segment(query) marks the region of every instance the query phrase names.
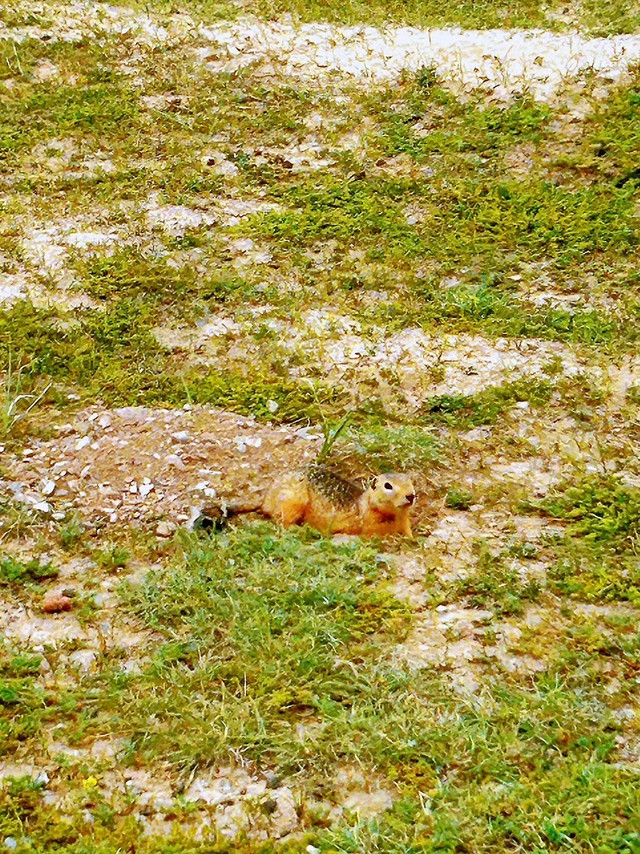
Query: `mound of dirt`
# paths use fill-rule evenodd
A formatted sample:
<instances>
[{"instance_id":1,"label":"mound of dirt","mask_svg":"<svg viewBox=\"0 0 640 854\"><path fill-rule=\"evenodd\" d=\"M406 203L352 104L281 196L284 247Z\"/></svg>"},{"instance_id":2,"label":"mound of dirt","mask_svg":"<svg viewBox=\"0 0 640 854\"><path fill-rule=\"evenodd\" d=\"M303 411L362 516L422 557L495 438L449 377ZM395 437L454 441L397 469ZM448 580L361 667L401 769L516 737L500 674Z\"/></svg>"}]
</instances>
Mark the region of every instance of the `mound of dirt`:
<instances>
[{"instance_id":1,"label":"mound of dirt","mask_svg":"<svg viewBox=\"0 0 640 854\"><path fill-rule=\"evenodd\" d=\"M169 534L175 525L184 524L206 503L216 499L248 499L262 494L271 479L284 471L309 463L317 453L321 437L307 428L278 427L258 424L251 419L209 408L196 406L177 410L128 407L109 411L95 407L82 411L73 422L56 427L57 438L47 441L38 441L4 461L5 480L0 480L0 495L57 524L75 514L90 526L119 525L146 527L155 523L159 534Z\"/></svg>"}]
</instances>

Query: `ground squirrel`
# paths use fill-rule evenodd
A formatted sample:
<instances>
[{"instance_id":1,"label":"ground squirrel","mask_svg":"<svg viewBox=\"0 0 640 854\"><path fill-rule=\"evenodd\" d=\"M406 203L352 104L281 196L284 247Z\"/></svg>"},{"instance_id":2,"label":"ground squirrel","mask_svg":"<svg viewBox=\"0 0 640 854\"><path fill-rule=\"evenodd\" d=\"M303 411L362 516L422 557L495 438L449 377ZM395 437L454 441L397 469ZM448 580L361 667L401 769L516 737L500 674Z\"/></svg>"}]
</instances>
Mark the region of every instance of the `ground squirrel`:
<instances>
[{"instance_id":1,"label":"ground squirrel","mask_svg":"<svg viewBox=\"0 0 640 854\"><path fill-rule=\"evenodd\" d=\"M304 470L288 473L279 478L271 485L262 501L253 505L229 504L224 515L220 508L204 509L202 519L208 519L210 528L215 517L257 511L287 527L298 524L308 524L326 534L347 534L380 537L396 534L412 536L410 509L415 500L415 490L409 475L394 473L378 475L366 488L344 479L322 466L311 466Z\"/></svg>"}]
</instances>

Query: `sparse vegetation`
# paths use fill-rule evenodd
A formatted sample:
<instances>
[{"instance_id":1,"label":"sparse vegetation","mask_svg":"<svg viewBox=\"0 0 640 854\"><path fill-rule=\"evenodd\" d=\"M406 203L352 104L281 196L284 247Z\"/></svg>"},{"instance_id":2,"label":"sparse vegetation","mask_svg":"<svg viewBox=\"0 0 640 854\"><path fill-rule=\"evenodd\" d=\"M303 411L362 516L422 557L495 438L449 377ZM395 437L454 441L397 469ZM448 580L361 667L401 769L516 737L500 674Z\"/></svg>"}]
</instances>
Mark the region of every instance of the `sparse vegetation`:
<instances>
[{"instance_id":1,"label":"sparse vegetation","mask_svg":"<svg viewBox=\"0 0 640 854\"><path fill-rule=\"evenodd\" d=\"M0 561L0 585L21 584L28 582L37 582L57 576L58 570L48 562L43 564L36 558L30 559L26 561L17 560L11 557L7 556Z\"/></svg>"},{"instance_id":2,"label":"sparse vegetation","mask_svg":"<svg viewBox=\"0 0 640 854\"><path fill-rule=\"evenodd\" d=\"M446 496L446 505L455 510L468 510L473 502L473 494L467 490L454 487L449 489Z\"/></svg>"},{"instance_id":3,"label":"sparse vegetation","mask_svg":"<svg viewBox=\"0 0 640 854\"><path fill-rule=\"evenodd\" d=\"M494 423L498 418L517 403L524 402L534 407L546 404L550 400L552 385L546 380L527 379L514 382L505 386L492 388L472 396L444 396L427 400L424 407L427 415L436 422L442 421L465 428Z\"/></svg>"},{"instance_id":4,"label":"sparse vegetation","mask_svg":"<svg viewBox=\"0 0 640 854\"><path fill-rule=\"evenodd\" d=\"M606 88L594 70L547 105L520 91L504 106L474 91L458 99L431 66L385 83L332 78L323 86L251 66L219 71L217 48L175 12L203 21L238 19L246 10L222 0L130 0L129 6L174 34L162 39L149 23L141 37L130 19L82 38L56 37L62 18L56 5L13 0L0 13L4 28L31 27L25 38L0 38L0 626L0 845L19 854L268 854L582 852L640 852L637 723L640 585L638 406L640 72ZM266 522L226 520L217 532L188 532L188 511L235 490L209 457L235 458L249 488L279 459L307 460L324 432L324 451L349 477L408 470L419 489L414 541L331 541L306 528L283 531ZM580 28L599 35L640 29L637 3L484 2L260 0L250 10L261 17L383 25ZM172 489L151 485L146 515L120 514L155 448L143 446L144 407L168 408L158 466L175 472ZM201 448L183 437L203 405L235 413L224 436L213 431ZM119 486L104 482L95 461L109 437ZM72 611L45 613L41 597L60 585ZM15 470L54 459L45 479L19 483ZM84 515L84 500L98 495L99 515ZM102 413L123 406L117 428ZM105 21L124 13L97 5Z\"/></svg>"}]
</instances>

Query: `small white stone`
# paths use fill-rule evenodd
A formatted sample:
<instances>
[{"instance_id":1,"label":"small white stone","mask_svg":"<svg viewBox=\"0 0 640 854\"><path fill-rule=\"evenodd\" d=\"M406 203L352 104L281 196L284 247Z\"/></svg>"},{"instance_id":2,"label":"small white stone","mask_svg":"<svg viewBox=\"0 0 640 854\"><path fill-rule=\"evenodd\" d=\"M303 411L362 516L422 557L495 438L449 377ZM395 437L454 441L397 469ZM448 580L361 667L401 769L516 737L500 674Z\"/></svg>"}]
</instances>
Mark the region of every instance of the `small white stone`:
<instances>
[{"instance_id":1,"label":"small white stone","mask_svg":"<svg viewBox=\"0 0 640 854\"><path fill-rule=\"evenodd\" d=\"M46 496L52 495L56 487L56 483L52 480L47 479L43 483L41 490L42 494Z\"/></svg>"},{"instance_id":2,"label":"small white stone","mask_svg":"<svg viewBox=\"0 0 640 854\"><path fill-rule=\"evenodd\" d=\"M91 442L91 438L87 436L78 439L75 444L75 450L78 451L89 445Z\"/></svg>"},{"instance_id":3,"label":"small white stone","mask_svg":"<svg viewBox=\"0 0 640 854\"><path fill-rule=\"evenodd\" d=\"M272 400L268 400L266 405L269 412L274 413L279 409L279 405L276 401Z\"/></svg>"},{"instance_id":4,"label":"small white stone","mask_svg":"<svg viewBox=\"0 0 640 854\"><path fill-rule=\"evenodd\" d=\"M175 441L180 442L185 442L189 440L190 434L186 431L178 431L170 435Z\"/></svg>"},{"instance_id":5,"label":"small white stone","mask_svg":"<svg viewBox=\"0 0 640 854\"><path fill-rule=\"evenodd\" d=\"M89 649L80 649L70 654L69 660L74 667L82 673L88 673L94 668L96 657L96 652Z\"/></svg>"},{"instance_id":6,"label":"small white stone","mask_svg":"<svg viewBox=\"0 0 640 854\"><path fill-rule=\"evenodd\" d=\"M154 484L149 482L150 483L142 483L139 487L139 492L141 496L146 497L154 488Z\"/></svg>"},{"instance_id":7,"label":"small white stone","mask_svg":"<svg viewBox=\"0 0 640 854\"><path fill-rule=\"evenodd\" d=\"M254 247L254 241L249 238L239 238L231 242L231 246L239 252L247 252L251 251Z\"/></svg>"},{"instance_id":8,"label":"small white stone","mask_svg":"<svg viewBox=\"0 0 640 854\"><path fill-rule=\"evenodd\" d=\"M134 480L129 486L129 492L133 494L137 494L138 493L138 489L137 484Z\"/></svg>"},{"instance_id":9,"label":"small white stone","mask_svg":"<svg viewBox=\"0 0 640 854\"><path fill-rule=\"evenodd\" d=\"M44 514L49 514L51 511L51 507L49 503L45 501L40 501L33 504L33 509Z\"/></svg>"},{"instance_id":10,"label":"small white stone","mask_svg":"<svg viewBox=\"0 0 640 854\"><path fill-rule=\"evenodd\" d=\"M156 535L160 537L169 537L174 532L175 528L175 524L169 521L162 521L157 524L156 530Z\"/></svg>"},{"instance_id":11,"label":"small white stone","mask_svg":"<svg viewBox=\"0 0 640 854\"><path fill-rule=\"evenodd\" d=\"M320 438L320 435L312 432L312 427L305 427L295 431L294 435L299 438L309 441L313 441Z\"/></svg>"},{"instance_id":12,"label":"small white stone","mask_svg":"<svg viewBox=\"0 0 640 854\"><path fill-rule=\"evenodd\" d=\"M214 172L219 175L229 177L235 177L239 171L238 167L230 161L226 159L224 159L215 164L213 167Z\"/></svg>"},{"instance_id":13,"label":"small white stone","mask_svg":"<svg viewBox=\"0 0 640 854\"><path fill-rule=\"evenodd\" d=\"M14 838L9 836L4 839L4 844L7 849L11 850L15 850L17 847L17 840Z\"/></svg>"},{"instance_id":14,"label":"small white stone","mask_svg":"<svg viewBox=\"0 0 640 854\"><path fill-rule=\"evenodd\" d=\"M184 470L186 467L184 462L180 456L176 454L170 454L165 457L165 462L169 465L181 470Z\"/></svg>"},{"instance_id":15,"label":"small white stone","mask_svg":"<svg viewBox=\"0 0 640 854\"><path fill-rule=\"evenodd\" d=\"M108 428L111 424L111 418L105 414L100 417L98 421L98 425L104 429Z\"/></svg>"}]
</instances>

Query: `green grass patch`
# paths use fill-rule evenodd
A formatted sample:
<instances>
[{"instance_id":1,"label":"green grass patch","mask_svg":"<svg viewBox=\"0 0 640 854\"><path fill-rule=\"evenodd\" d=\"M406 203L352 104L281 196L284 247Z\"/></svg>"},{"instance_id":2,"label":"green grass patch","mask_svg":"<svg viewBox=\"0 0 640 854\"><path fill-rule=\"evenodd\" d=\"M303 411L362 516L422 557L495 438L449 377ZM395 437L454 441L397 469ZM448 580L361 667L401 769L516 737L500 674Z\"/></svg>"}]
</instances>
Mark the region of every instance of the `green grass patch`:
<instances>
[{"instance_id":1,"label":"green grass patch","mask_svg":"<svg viewBox=\"0 0 640 854\"><path fill-rule=\"evenodd\" d=\"M492 387L474 395L462 396L454 396L448 395L431 398L422 406L425 413L434 423L445 423L456 428L467 429L477 426L496 423L499 417L519 402L526 402L533 407L541 407L549 402L554 387L549 380L534 378L524 378L502 386Z\"/></svg>"},{"instance_id":2,"label":"green grass patch","mask_svg":"<svg viewBox=\"0 0 640 854\"><path fill-rule=\"evenodd\" d=\"M532 306L524 299L502 287L501 279L482 274L480 282L443 287L439 277L427 280L411 280L409 287L410 297L382 302L366 310L365 317L370 323L383 324L393 331L413 325L419 325L426 329L456 333L470 332L492 337L525 338L538 338L590 345L605 345L609 348L633 350L638 339L638 326L634 314L614 316L595 309L569 310L557 307L540 308Z\"/></svg>"},{"instance_id":3,"label":"green grass patch","mask_svg":"<svg viewBox=\"0 0 640 854\"><path fill-rule=\"evenodd\" d=\"M274 196L287 207L287 211L258 214L245 225L239 226L240 232L268 238L278 247L304 247L320 241L332 240L347 243L357 240L368 246L384 235L385 249L389 254L413 254L420 248L415 229L407 223L400 206L403 197L409 188L407 182L378 179L370 180L355 179L345 181L342 177L326 174L322 179L315 175L279 189L274 186Z\"/></svg>"},{"instance_id":4,"label":"green grass patch","mask_svg":"<svg viewBox=\"0 0 640 854\"><path fill-rule=\"evenodd\" d=\"M636 31L640 26L640 11L635 2L620 0L604 5L596 0L587 0L578 7L568 7L556 0L544 4L541 0L519 0L509 3L504 0L466 0L462 2L438 3L433 0L377 0L348 0L342 4L335 0L260 0L252 6L252 13L268 19L278 18L291 13L298 22L330 22L338 24L401 25L432 27L457 26L484 29L507 27L539 27L555 30L573 29L577 26L598 36ZM236 19L243 11L238 6L225 0L189 0L188 13L205 22ZM126 0L128 5L145 12L150 9L161 14L184 11L184 5L172 0ZM553 12L565 13L566 21Z\"/></svg>"},{"instance_id":5,"label":"green grass patch","mask_svg":"<svg viewBox=\"0 0 640 854\"><path fill-rule=\"evenodd\" d=\"M590 601L607 601L626 600L640 604L640 490L626 485L615 476L590 476L575 484L570 484L531 507L552 518L566 523L566 536L555 548L556 558L548 573L550 588L556 591Z\"/></svg>"},{"instance_id":6,"label":"green grass patch","mask_svg":"<svg viewBox=\"0 0 640 854\"><path fill-rule=\"evenodd\" d=\"M20 585L32 583L37 583L43 580L57 577L59 571L49 562L45 563L41 563L36 557L25 561L20 560L7 556L0 559L0 586L13 585Z\"/></svg>"},{"instance_id":7,"label":"green grass patch","mask_svg":"<svg viewBox=\"0 0 640 854\"><path fill-rule=\"evenodd\" d=\"M213 295L210 288L200 282L200 277L192 266L184 265L177 268L168 264L165 257L147 256L136 249L127 247L105 257L90 257L77 260L74 266L82 281L82 288L91 296L99 300L116 299L132 299L144 297L145 302L169 304L199 296L206 298Z\"/></svg>"},{"instance_id":8,"label":"green grass patch","mask_svg":"<svg viewBox=\"0 0 640 854\"><path fill-rule=\"evenodd\" d=\"M576 485L568 485L565 490L556 492L540 503L540 508L551 518L567 522L567 535L592 543L605 545L613 551L620 553L627 551L637 552L640 548L640 489L625 485L623 481L613 476L589 476Z\"/></svg>"},{"instance_id":9,"label":"green grass patch","mask_svg":"<svg viewBox=\"0 0 640 854\"><path fill-rule=\"evenodd\" d=\"M199 542L187 539L182 560L162 573L150 575L143 589L129 591L129 606L151 626L168 637L138 692L139 701L119 718L118 725L127 729L144 752L154 751L161 743L164 754L176 762L221 761L231 747L258 761L289 766L303 761L304 748L291 739L291 725L302 712L332 716L333 711L355 702L359 690L379 677L365 669L357 679L349 662L370 656L374 646L382 648L407 627L407 609L381 590L374 549L360 543L336 546L302 530L279 535L265 523L240 529ZM175 740L163 728L143 732L142 722L152 713L163 718L169 708L180 708L181 726ZM206 699L198 700L195 684L207 684ZM158 695L154 687L159 681L166 685L167 693ZM337 658L345 662L336 668Z\"/></svg>"},{"instance_id":10,"label":"green grass patch","mask_svg":"<svg viewBox=\"0 0 640 854\"><path fill-rule=\"evenodd\" d=\"M302 21L327 21L350 24L356 23L385 24L396 23L429 26L458 24L462 26L486 28L504 26L530 26L545 22L541 0L518 0L514 3L467 0L459 3L439 4L433 0L408 0L404 3L397 0L375 0L369 3L364 0L347 0L343 4L333 0L295 0L286 3L282 0L259 0L253 10L266 17L279 17L286 13L294 15Z\"/></svg>"},{"instance_id":11,"label":"green grass patch","mask_svg":"<svg viewBox=\"0 0 640 854\"><path fill-rule=\"evenodd\" d=\"M637 2L627 2L627 0L613 0L605 5L596 0L583 0L580 5L579 12L581 23L595 34L601 36L620 33L630 33L637 32L640 27L640 8Z\"/></svg>"},{"instance_id":12,"label":"green grass patch","mask_svg":"<svg viewBox=\"0 0 640 854\"><path fill-rule=\"evenodd\" d=\"M46 706L46 696L37 679L40 673L41 657L36 655L16 653L0 645L0 755L11 755L21 742L37 734Z\"/></svg>"},{"instance_id":13,"label":"green grass patch","mask_svg":"<svg viewBox=\"0 0 640 854\"><path fill-rule=\"evenodd\" d=\"M78 390L84 400L102 400L106 405L183 405L187 403L210 404L267 420L293 421L318 420L326 408L346 410L350 402L343 392L320 383L314 386L291 379L283 368L265 363L263 369L245 373L234 371L215 371L177 366L171 356L158 343L151 331L158 314L153 300L145 300L141 293L137 298L124 298L114 302L101 312L91 311L81 312L73 322L21 301L13 308L0 313L0 356L8 359L10 353L21 352L29 364L29 372L23 378L25 392L30 392L45 377L56 384L58 405L66 405L62 389ZM269 401L278 402L278 410L273 414Z\"/></svg>"},{"instance_id":14,"label":"green grass patch","mask_svg":"<svg viewBox=\"0 0 640 854\"><path fill-rule=\"evenodd\" d=\"M94 49L81 44L51 50L47 54L48 59L61 61L66 67L62 70L81 69L83 77L73 85L62 82L51 82L32 84L25 80L17 88L5 90L0 98L0 150L6 158L36 143L63 136L75 135L100 139L107 135L130 133L140 126L139 94L107 64L108 54L100 57ZM6 54L5 66L11 70L22 67L22 56L28 67L43 57L42 47L30 42L20 46L12 60L11 51L7 46L15 43L8 41L3 48Z\"/></svg>"},{"instance_id":15,"label":"green grass patch","mask_svg":"<svg viewBox=\"0 0 640 854\"><path fill-rule=\"evenodd\" d=\"M403 153L408 154L418 163L428 162L435 155L441 155L454 162L465 162L456 156L468 152L477 152L492 158L496 153L517 143L538 142L544 138L552 113L551 108L528 99L516 99L514 103L505 108L486 106L481 102L461 103L452 93L440 86L435 76L425 69L407 84L400 102L396 99L389 104L384 96L382 108L373 98L365 103L373 110L378 110L376 142L384 156L392 156ZM430 132L425 133L419 122L429 121Z\"/></svg>"},{"instance_id":16,"label":"green grass patch","mask_svg":"<svg viewBox=\"0 0 640 854\"><path fill-rule=\"evenodd\" d=\"M469 509L474 502L474 497L472 493L467 490L456 487L452 487L447 492L445 502L446 506L452 509L465 511Z\"/></svg>"},{"instance_id":17,"label":"green grass patch","mask_svg":"<svg viewBox=\"0 0 640 854\"><path fill-rule=\"evenodd\" d=\"M410 627L409 609L388 593L388 568L369 543L334 544L305 529L277 532L271 524L263 523L229 529L209 539L182 534L141 585L122 589L121 613L133 616L164 637L143 673L122 673L116 655L100 657L96 674L87 676L57 705L27 682L37 676L39 657L12 653L0 659L0 680L8 681L6 705L13 717L23 691L23 745L36 744L46 707L47 723L58 722L57 736L78 746L109 733L128 738L128 759L135 767L201 773L239 758L280 774L320 805L341 800L332 776L348 762L381 776L395 796L393 807L370 821L346 814L330 829L322 808L301 811L302 838L281 841L279 851L301 854L310 843L323 852L503 851L508 849L593 851L593 846L632 854L640 803L632 772L617 763L616 740L621 725L606 708L600 675L583 668L567 676L567 660L521 682L508 673L492 672L482 686L482 705L458 694L436 667L410 671L393 664L389 653ZM100 772L82 763L76 771L61 768L70 811L65 815L45 803L37 779L14 780L0 792L0 831L21 839L27 835L36 854L54 847L63 854L131 849L141 833L130 805L101 793ZM485 552L476 577L465 580L468 602L512 616L536 596L509 571L507 553L497 559ZM174 840L144 839L134 846L145 854L234 851L244 854L272 851L272 844L242 839L199 846L185 832ZM629 636L624 644L608 644L609 661L622 666L636 653ZM595 639L576 635L577 655L588 655ZM95 821L75 820L88 810Z\"/></svg>"},{"instance_id":18,"label":"green grass patch","mask_svg":"<svg viewBox=\"0 0 640 854\"><path fill-rule=\"evenodd\" d=\"M518 840L523 850L534 849L542 837L553 851L557 833L571 840L574 851L588 851L593 842L631 852L632 822L640 804L628 773L610 764L617 725L585 699L599 684L570 684L554 673L527 680L527 687L516 687L497 677L484 686L490 713L456 696L434 669L409 673L389 665L383 652L407 631L407 611L380 588L380 567L369 545L333 545L302 529L274 536L272 528L262 522L202 541L184 540L183 552L172 565L150 575L145 586L127 593L127 607L167 638L150 668L113 697L111 726L132 739L138 761L160 755L179 766L218 764L229 750L303 780L318 799L331 796L331 773L338 763L357 761L396 782L398 798L393 808L372 822L358 823L354 816L328 832L313 814L308 814L308 841L325 851L499 851ZM477 576L465 582L470 603L513 615L538 594L508 570L506 553L499 561L485 552ZM313 722L313 745L296 736L296 724ZM180 729L166 723L179 715Z\"/></svg>"},{"instance_id":19,"label":"green grass patch","mask_svg":"<svg viewBox=\"0 0 640 854\"><path fill-rule=\"evenodd\" d=\"M488 264L518 250L522 260L548 258L561 267L589 253L602 252L612 248L627 249L638 244L637 228L634 216L633 187L583 187L569 191L544 180L514 181L478 177L469 166L466 173L458 178L447 176L447 181L434 188L431 183L407 178L345 178L331 175L300 179L297 183L272 190L274 196L288 210L257 215L238 230L269 239L279 248L303 247L331 239L348 245L357 240L370 250L370 258L392 260L397 257L427 257L450 264L481 256ZM422 204L423 214L420 224L408 224L403 208L411 201Z\"/></svg>"},{"instance_id":20,"label":"green grass patch","mask_svg":"<svg viewBox=\"0 0 640 854\"><path fill-rule=\"evenodd\" d=\"M439 461L442 455L441 444L430 429L412 425L380 426L368 426L350 430L347 438L350 444L363 461L375 471L401 471L422 470L431 466Z\"/></svg>"}]
</instances>

